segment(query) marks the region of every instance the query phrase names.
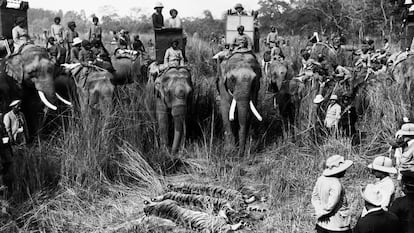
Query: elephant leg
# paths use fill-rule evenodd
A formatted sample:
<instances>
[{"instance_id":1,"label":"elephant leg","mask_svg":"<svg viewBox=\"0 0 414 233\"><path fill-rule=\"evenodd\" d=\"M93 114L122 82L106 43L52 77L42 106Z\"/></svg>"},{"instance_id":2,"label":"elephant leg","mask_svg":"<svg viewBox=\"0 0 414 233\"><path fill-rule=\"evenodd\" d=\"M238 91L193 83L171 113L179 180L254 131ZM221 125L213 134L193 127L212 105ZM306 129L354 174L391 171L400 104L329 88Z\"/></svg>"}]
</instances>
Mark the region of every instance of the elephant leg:
<instances>
[{"instance_id":1,"label":"elephant leg","mask_svg":"<svg viewBox=\"0 0 414 233\"><path fill-rule=\"evenodd\" d=\"M235 141L231 123L229 117L230 106L230 102L226 100L227 99L223 96L221 96L220 101L220 107L221 115L223 122L224 135L224 139L225 147L231 147L233 146Z\"/></svg>"},{"instance_id":2,"label":"elephant leg","mask_svg":"<svg viewBox=\"0 0 414 233\"><path fill-rule=\"evenodd\" d=\"M180 145L184 138L185 119L185 116L175 116L174 118L173 116L174 124L174 136L172 148L172 152L173 154L177 153Z\"/></svg>"},{"instance_id":3,"label":"elephant leg","mask_svg":"<svg viewBox=\"0 0 414 233\"><path fill-rule=\"evenodd\" d=\"M156 113L158 125L158 132L160 140L162 146L167 147L168 143L168 137L169 121L168 110L166 106L160 101L162 100L157 99Z\"/></svg>"}]
</instances>

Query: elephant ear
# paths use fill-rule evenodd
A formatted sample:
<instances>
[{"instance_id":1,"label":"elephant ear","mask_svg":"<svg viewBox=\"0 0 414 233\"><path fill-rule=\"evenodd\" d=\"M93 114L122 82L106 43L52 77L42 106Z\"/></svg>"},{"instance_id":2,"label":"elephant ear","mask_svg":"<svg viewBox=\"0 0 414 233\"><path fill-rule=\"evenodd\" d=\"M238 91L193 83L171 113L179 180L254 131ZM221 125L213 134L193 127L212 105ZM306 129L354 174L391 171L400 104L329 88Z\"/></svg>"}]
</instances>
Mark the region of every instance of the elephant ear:
<instances>
[{"instance_id":1,"label":"elephant ear","mask_svg":"<svg viewBox=\"0 0 414 233\"><path fill-rule=\"evenodd\" d=\"M22 59L20 55L16 55L9 58L6 63L6 73L10 76L14 78L17 82L19 84L21 84L22 83L24 74L23 63Z\"/></svg>"},{"instance_id":2,"label":"elephant ear","mask_svg":"<svg viewBox=\"0 0 414 233\"><path fill-rule=\"evenodd\" d=\"M171 83L171 81L169 77L165 75L164 76L155 80L154 90L156 94L156 96L162 100L168 108L171 108L171 103L168 88L170 87Z\"/></svg>"}]
</instances>

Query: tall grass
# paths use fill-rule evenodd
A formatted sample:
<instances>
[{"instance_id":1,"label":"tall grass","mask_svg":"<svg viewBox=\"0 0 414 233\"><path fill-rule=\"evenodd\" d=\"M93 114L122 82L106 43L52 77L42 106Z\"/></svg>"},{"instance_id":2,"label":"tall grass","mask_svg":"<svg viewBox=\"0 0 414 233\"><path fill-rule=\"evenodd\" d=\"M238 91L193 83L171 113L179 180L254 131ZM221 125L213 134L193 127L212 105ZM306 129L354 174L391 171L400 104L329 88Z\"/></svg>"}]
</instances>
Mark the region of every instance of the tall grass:
<instances>
[{"instance_id":1,"label":"tall grass","mask_svg":"<svg viewBox=\"0 0 414 233\"><path fill-rule=\"evenodd\" d=\"M327 138L319 145L309 138L309 107L314 96L308 95L303 99L299 119L300 140L295 143L279 137L281 130L279 113L273 107L272 97L262 88L259 100L259 110L263 116L263 123L253 122L251 136L248 142L248 156L236 159L232 153L224 153L219 114L215 101L216 97L214 63L211 58L215 50L207 42L190 38L188 42L187 55L192 72L193 94L188 123L189 127L188 138L180 153L173 157L159 143L153 102L154 98L152 89L138 84L117 88L113 114L105 117L93 115L84 118L71 117L55 136L26 151L22 151L17 156L19 167L16 171L18 177L12 190L15 195L16 208L12 209L13 217L9 223L0 227L0 232L13 232L16 226L23 232L147 232L150 220L142 218L142 201L162 192L167 182L184 182L212 183L238 189L256 190L269 199L270 211L266 219L254 229L258 232L312 232L314 225L313 210L310 204L310 195L313 185L323 168L323 160L335 153L341 154L357 162L346 176L345 184L355 219L361 209L359 189L369 178L365 165L376 155L387 154L387 141L398 127L397 121L403 114L396 85L386 86L385 82L374 82L366 90L371 107L357 124L363 138L363 144L353 147L349 138ZM305 42L299 37L289 38L291 45L283 50L292 63L298 63L300 51ZM180 228L176 227L171 230L171 224L165 224L153 232L179 232ZM185 169L175 169L180 160ZM165 171L174 171L173 176Z\"/></svg>"}]
</instances>

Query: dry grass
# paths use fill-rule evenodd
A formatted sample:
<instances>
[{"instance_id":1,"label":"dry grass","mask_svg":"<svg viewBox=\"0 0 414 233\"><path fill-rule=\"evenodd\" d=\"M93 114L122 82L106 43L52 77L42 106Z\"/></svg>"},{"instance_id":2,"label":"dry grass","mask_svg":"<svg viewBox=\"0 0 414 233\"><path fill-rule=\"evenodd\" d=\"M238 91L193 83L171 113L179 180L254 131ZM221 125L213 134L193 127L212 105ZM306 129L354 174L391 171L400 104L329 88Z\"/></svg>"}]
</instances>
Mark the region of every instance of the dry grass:
<instances>
[{"instance_id":1,"label":"dry grass","mask_svg":"<svg viewBox=\"0 0 414 233\"><path fill-rule=\"evenodd\" d=\"M304 132L296 143L280 139L280 123L277 112L273 109L270 97L261 91L259 110L264 118L263 123L254 123L247 156L236 160L233 155L224 153L218 113L215 103L214 65L210 59L214 51L207 43L199 40L189 39L187 55L192 67L194 89L193 106L190 110L189 128L193 131L180 154L175 157L159 146L153 109L151 91L137 84L119 89L115 109L112 115L105 118L71 119L63 132L48 141L42 143L28 154L22 167L14 193L25 193L19 199L27 198L25 202L12 210L14 223L23 232L189 232L168 221L143 217L142 206L143 201L160 193L168 182L191 182L215 184L237 189L248 187L258 190L269 198L271 210L264 222L256 226L256 232L312 232L314 225L313 210L310 204L312 186L322 171L323 161L332 154L339 153L356 162L346 176L344 182L355 221L361 210L359 188L370 181L369 174L365 166L375 155L388 153L386 142L397 128L396 122L403 114L395 86L387 87L381 82L367 88L371 108L359 122L359 129L365 134L362 145L352 146L348 138L328 138L318 146L309 139L307 133L309 109L305 107L301 109L299 131ZM297 62L299 50L305 43L299 38L290 38L291 46L284 51L292 61ZM185 161L187 168L171 176L166 173L166 166L175 159ZM0 232L13 232L11 224L0 227ZM301 106L309 106L313 96L307 96Z\"/></svg>"}]
</instances>

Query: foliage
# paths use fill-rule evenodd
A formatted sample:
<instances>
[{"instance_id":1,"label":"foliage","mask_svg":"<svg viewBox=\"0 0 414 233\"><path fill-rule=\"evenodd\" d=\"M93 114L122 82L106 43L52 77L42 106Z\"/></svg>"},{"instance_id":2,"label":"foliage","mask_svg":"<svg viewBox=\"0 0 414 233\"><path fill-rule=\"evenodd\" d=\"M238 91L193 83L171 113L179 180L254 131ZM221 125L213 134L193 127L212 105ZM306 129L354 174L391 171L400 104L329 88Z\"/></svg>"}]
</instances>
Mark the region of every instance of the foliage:
<instances>
[{"instance_id":1,"label":"foliage","mask_svg":"<svg viewBox=\"0 0 414 233\"><path fill-rule=\"evenodd\" d=\"M363 1L355 0L314 0L310 1L302 0L291 0L289 5L287 1L271 0L259 0L260 10L260 19L265 31L269 30L270 25L275 25L285 34L291 34L304 33L309 34L314 31L318 31L322 33L334 33L338 32L345 33L349 35L357 35L362 36L365 34L372 35L372 34L385 36L391 32L397 32L401 23L400 16L402 7L397 1L381 0L367 0Z\"/></svg>"}]
</instances>

